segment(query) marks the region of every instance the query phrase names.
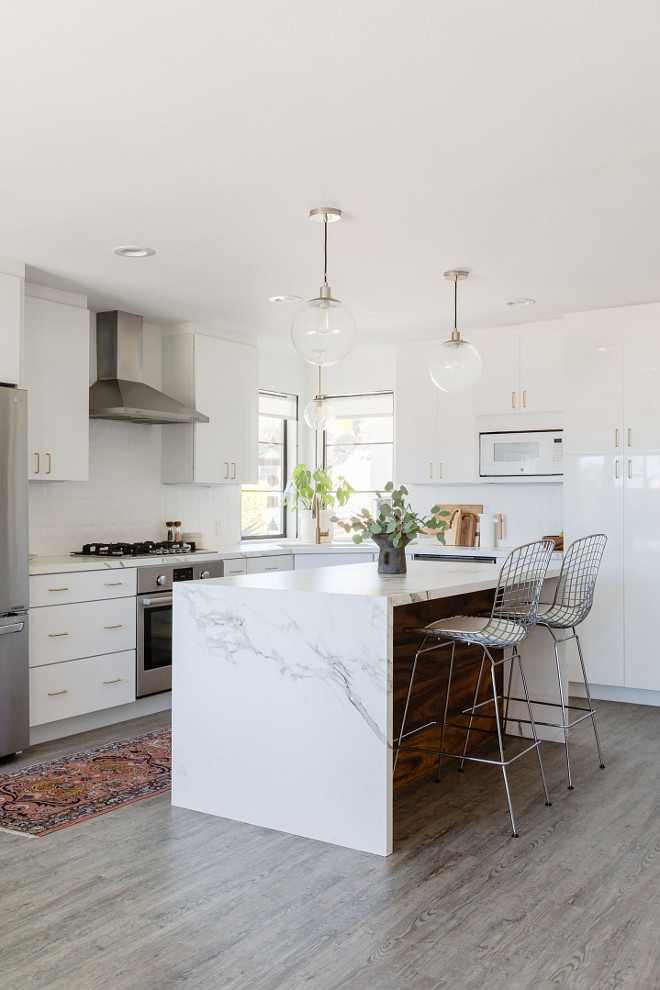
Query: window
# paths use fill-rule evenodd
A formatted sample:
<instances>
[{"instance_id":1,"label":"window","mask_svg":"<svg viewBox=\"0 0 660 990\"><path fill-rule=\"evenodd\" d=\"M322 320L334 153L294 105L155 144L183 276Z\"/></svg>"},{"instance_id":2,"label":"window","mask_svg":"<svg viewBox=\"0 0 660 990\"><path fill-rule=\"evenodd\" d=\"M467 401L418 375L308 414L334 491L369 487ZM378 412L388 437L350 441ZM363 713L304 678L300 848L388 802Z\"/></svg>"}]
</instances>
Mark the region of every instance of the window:
<instances>
[{"instance_id":1,"label":"window","mask_svg":"<svg viewBox=\"0 0 660 990\"><path fill-rule=\"evenodd\" d=\"M282 505L282 497L287 478L288 464L295 463L297 440L297 397L279 393L259 392L258 481L256 485L243 485L241 493L241 539L283 538L286 534L286 509Z\"/></svg>"},{"instance_id":2,"label":"window","mask_svg":"<svg viewBox=\"0 0 660 990\"><path fill-rule=\"evenodd\" d=\"M362 508L371 505L374 491L382 489L393 476L393 394L388 392L360 395L335 396L329 397L336 412L336 420L324 433L324 467L332 469L332 476L335 481L341 475L357 490L345 506L335 508L339 518L347 518L359 513Z\"/></svg>"}]
</instances>

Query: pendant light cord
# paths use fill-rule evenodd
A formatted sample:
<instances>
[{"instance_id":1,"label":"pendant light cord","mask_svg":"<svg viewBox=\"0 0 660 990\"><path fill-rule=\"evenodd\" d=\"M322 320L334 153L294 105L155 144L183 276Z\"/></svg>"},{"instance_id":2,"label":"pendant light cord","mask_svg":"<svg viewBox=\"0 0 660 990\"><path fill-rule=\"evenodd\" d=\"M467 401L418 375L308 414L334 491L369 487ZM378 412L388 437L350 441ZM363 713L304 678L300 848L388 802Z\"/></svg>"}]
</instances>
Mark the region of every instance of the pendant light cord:
<instances>
[{"instance_id":1,"label":"pendant light cord","mask_svg":"<svg viewBox=\"0 0 660 990\"><path fill-rule=\"evenodd\" d=\"M458 278L455 276L454 283L455 288L454 293L454 331L457 332L457 290Z\"/></svg>"}]
</instances>

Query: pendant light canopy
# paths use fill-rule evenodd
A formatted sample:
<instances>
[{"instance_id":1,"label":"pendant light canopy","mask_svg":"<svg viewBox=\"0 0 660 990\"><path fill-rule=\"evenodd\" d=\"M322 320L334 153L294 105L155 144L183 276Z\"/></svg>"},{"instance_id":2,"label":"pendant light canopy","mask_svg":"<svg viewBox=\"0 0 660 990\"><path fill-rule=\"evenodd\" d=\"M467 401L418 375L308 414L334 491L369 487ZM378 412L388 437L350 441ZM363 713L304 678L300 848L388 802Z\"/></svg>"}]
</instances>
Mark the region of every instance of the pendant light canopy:
<instances>
[{"instance_id":1,"label":"pendant light canopy","mask_svg":"<svg viewBox=\"0 0 660 990\"><path fill-rule=\"evenodd\" d=\"M454 328L450 339L441 344L431 362L429 371L433 382L440 390L453 393L462 391L474 385L482 374L482 360L477 350L462 338L457 328L457 282L468 278L468 271L451 270L444 273L444 278L454 281Z\"/></svg>"},{"instance_id":2,"label":"pendant light canopy","mask_svg":"<svg viewBox=\"0 0 660 990\"><path fill-rule=\"evenodd\" d=\"M323 207L310 210L310 219L324 224L324 279L318 296L308 301L298 312L293 321L291 332L294 347L304 360L320 366L329 366L337 363L347 356L354 344L357 334L354 318L348 309L337 299L333 296L327 280L327 233L328 223L341 220L341 210L329 207Z\"/></svg>"},{"instance_id":3,"label":"pendant light canopy","mask_svg":"<svg viewBox=\"0 0 660 990\"><path fill-rule=\"evenodd\" d=\"M324 398L322 394L321 377L321 367L319 364L318 373L318 393L316 397L306 404L303 413L305 421L309 427L316 431L324 431L335 421L336 415L335 407L329 400Z\"/></svg>"}]
</instances>

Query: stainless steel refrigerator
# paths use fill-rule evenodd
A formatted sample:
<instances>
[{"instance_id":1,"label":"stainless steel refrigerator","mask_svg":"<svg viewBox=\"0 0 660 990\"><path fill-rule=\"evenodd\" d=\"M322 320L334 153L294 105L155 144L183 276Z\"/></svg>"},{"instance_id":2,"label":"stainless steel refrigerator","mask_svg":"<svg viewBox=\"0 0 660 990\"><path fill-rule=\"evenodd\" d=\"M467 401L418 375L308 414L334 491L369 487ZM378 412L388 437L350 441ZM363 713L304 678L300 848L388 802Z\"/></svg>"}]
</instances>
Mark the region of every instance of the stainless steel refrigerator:
<instances>
[{"instance_id":1,"label":"stainless steel refrigerator","mask_svg":"<svg viewBox=\"0 0 660 990\"><path fill-rule=\"evenodd\" d=\"M0 757L15 753L25 748L29 741L29 669L28 646L28 513L27 456L27 391L0 384Z\"/></svg>"}]
</instances>

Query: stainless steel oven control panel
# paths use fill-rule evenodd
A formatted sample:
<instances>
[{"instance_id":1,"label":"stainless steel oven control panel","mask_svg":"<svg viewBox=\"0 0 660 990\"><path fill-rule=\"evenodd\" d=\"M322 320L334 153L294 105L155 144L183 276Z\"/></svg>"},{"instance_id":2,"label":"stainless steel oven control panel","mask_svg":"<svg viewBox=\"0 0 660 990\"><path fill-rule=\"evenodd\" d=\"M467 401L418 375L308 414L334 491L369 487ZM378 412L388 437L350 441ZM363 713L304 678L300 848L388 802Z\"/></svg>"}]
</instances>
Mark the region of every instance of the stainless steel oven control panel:
<instances>
[{"instance_id":1,"label":"stainless steel oven control panel","mask_svg":"<svg viewBox=\"0 0 660 990\"><path fill-rule=\"evenodd\" d=\"M191 563L182 563L178 565L158 565L137 568L137 589L138 595L148 593L152 594L170 591L174 584L184 581L221 577L223 572L223 563L219 560Z\"/></svg>"}]
</instances>

